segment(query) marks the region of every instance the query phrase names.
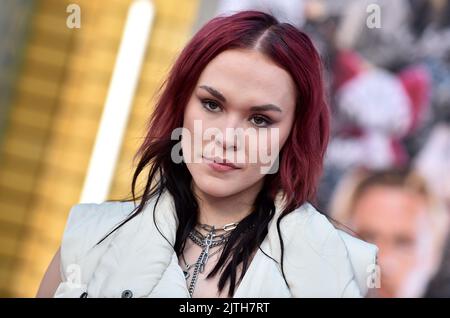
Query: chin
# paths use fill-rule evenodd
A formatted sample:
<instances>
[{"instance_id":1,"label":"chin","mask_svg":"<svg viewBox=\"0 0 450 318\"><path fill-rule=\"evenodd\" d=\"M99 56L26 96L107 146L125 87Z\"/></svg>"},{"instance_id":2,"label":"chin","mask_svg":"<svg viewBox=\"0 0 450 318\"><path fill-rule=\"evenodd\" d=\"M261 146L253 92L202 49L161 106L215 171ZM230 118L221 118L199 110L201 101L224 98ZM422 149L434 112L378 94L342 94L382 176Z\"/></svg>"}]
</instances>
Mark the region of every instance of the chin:
<instances>
[{"instance_id":1,"label":"chin","mask_svg":"<svg viewBox=\"0 0 450 318\"><path fill-rule=\"evenodd\" d=\"M212 177L202 177L201 180L194 179L195 184L199 190L209 196L220 198L231 196L243 190L239 186L239 188L229 182L219 179Z\"/></svg>"}]
</instances>

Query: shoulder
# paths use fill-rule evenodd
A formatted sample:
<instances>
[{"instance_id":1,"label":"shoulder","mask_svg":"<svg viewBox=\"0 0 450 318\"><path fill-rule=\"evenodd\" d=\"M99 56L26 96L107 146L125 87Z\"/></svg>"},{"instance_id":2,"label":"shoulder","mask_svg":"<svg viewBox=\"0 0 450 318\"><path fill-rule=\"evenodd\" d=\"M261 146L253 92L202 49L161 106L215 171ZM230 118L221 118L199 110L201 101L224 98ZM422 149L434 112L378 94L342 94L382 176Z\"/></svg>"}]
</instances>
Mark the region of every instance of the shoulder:
<instances>
[{"instance_id":1,"label":"shoulder","mask_svg":"<svg viewBox=\"0 0 450 318\"><path fill-rule=\"evenodd\" d=\"M100 240L135 211L139 202L125 201L108 201L101 203L84 203L76 204L71 207L64 232L63 239L66 243L72 243L72 239L83 245L78 247L83 250L88 246L94 244ZM174 209L170 206L174 204L169 198L168 194L165 192L160 196L155 196L151 198L146 202L142 212L133 219L132 223L142 222L143 218L150 226L155 224L165 232L171 231L176 228L176 214L168 213ZM157 210L152 209L157 202ZM167 233L169 236L173 233ZM156 220L153 220L155 215Z\"/></svg>"},{"instance_id":2,"label":"shoulder","mask_svg":"<svg viewBox=\"0 0 450 318\"><path fill-rule=\"evenodd\" d=\"M311 249L317 253L322 254L327 253L326 249L329 244L334 242L339 243L340 241L335 228L332 223L328 220L326 216L319 212L314 206L307 202L298 208L281 218L280 223L280 230L282 234L285 246L295 247L297 245L306 242ZM280 217L278 214L274 219L273 223L276 223Z\"/></svg>"},{"instance_id":3,"label":"shoulder","mask_svg":"<svg viewBox=\"0 0 450 318\"><path fill-rule=\"evenodd\" d=\"M132 202L111 201L100 203L81 203L73 205L70 209L66 225L66 229L76 230L80 227L84 227L88 224L95 223L96 225L108 223L109 220L114 220L122 218L126 216L131 212L134 205Z\"/></svg>"},{"instance_id":4,"label":"shoulder","mask_svg":"<svg viewBox=\"0 0 450 318\"><path fill-rule=\"evenodd\" d=\"M124 202L118 201L109 201L101 203L82 203L73 205L70 210L63 236L61 246L61 253L63 260L65 260L77 263L88 251L92 247L135 211L136 203L129 201ZM175 241L176 227L176 215L171 212L173 203L169 198L168 194L164 192L160 197L156 196L149 199L141 212L117 232L113 235L120 235L120 240L127 240L138 233L143 233L140 235L153 235L157 232L161 232L171 241ZM143 224L146 224L147 231L142 230ZM152 209L157 202L157 209Z\"/></svg>"},{"instance_id":5,"label":"shoulder","mask_svg":"<svg viewBox=\"0 0 450 318\"><path fill-rule=\"evenodd\" d=\"M280 220L280 229L283 237L285 255L284 260L287 278L291 280L291 289L295 293L304 296L304 293L320 296L328 295L333 297L342 296L361 296L367 293L368 268L375 263L377 250L376 246L365 242L346 233L336 228L325 215L321 214L311 203L306 203ZM272 237L271 247L275 246L275 241ZM305 291L305 285L309 287Z\"/></svg>"},{"instance_id":6,"label":"shoulder","mask_svg":"<svg viewBox=\"0 0 450 318\"><path fill-rule=\"evenodd\" d=\"M99 296L116 295L126 275L128 281L136 284L135 288L136 294L142 294L149 293L170 263L173 252L172 246L168 243L173 241L176 233L176 220L170 212L170 202L165 195L162 195L156 209L154 209L157 198L153 197L147 201L142 211L110 236L101 244L95 245L134 212L136 207L134 202L119 202L89 203L77 204L71 207L61 244L61 268L62 282L57 293L58 297L66 297L72 295L78 296L90 286L89 294Z\"/></svg>"},{"instance_id":7,"label":"shoulder","mask_svg":"<svg viewBox=\"0 0 450 318\"><path fill-rule=\"evenodd\" d=\"M105 202L101 203L81 203L73 205L70 209L63 235L61 245L61 259L70 263L75 263L93 246L99 241L111 230L131 213L134 207L133 202Z\"/></svg>"},{"instance_id":8,"label":"shoulder","mask_svg":"<svg viewBox=\"0 0 450 318\"><path fill-rule=\"evenodd\" d=\"M81 236L94 239L99 235L106 234L108 230L116 224L117 224L133 211L134 205L132 202L104 202L102 203L82 203L73 205L70 210L66 224L64 234L65 238L69 238L72 236Z\"/></svg>"}]
</instances>

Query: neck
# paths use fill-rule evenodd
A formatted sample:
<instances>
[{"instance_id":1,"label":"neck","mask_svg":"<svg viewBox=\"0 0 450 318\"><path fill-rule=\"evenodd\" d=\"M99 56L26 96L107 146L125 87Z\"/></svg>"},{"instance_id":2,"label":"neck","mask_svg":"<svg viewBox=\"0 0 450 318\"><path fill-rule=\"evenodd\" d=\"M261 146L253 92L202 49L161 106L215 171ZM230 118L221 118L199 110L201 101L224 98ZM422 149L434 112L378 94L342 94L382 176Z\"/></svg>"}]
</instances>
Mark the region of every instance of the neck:
<instances>
[{"instance_id":1,"label":"neck","mask_svg":"<svg viewBox=\"0 0 450 318\"><path fill-rule=\"evenodd\" d=\"M220 227L230 223L239 222L252 212L253 205L257 195L262 187L262 183L243 191L226 197L218 197L212 196L202 191L193 184L194 192L198 200L199 208L199 218L198 222L201 223Z\"/></svg>"}]
</instances>

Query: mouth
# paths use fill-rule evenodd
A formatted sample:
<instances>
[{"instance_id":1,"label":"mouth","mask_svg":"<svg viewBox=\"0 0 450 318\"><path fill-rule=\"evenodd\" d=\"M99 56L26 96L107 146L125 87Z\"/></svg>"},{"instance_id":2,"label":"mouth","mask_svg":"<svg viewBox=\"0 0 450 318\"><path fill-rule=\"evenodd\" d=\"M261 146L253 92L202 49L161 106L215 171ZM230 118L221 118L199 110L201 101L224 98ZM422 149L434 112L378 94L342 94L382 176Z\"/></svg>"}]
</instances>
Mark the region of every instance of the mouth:
<instances>
[{"instance_id":1,"label":"mouth","mask_svg":"<svg viewBox=\"0 0 450 318\"><path fill-rule=\"evenodd\" d=\"M202 157L207 164L212 168L217 171L223 172L226 171L242 169L242 168L224 159L218 157L212 158L210 158L202 156Z\"/></svg>"}]
</instances>

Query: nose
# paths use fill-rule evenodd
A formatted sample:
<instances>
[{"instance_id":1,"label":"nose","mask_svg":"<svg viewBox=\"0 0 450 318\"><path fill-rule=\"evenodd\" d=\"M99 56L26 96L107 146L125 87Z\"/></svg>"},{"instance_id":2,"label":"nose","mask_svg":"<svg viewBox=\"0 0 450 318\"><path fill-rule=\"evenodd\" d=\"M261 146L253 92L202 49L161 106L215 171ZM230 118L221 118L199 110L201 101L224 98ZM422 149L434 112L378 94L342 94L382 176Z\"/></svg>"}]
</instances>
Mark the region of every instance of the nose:
<instances>
[{"instance_id":1,"label":"nose","mask_svg":"<svg viewBox=\"0 0 450 318\"><path fill-rule=\"evenodd\" d=\"M239 126L239 120L236 118L229 118L226 123L223 127L219 128L220 133L215 135L215 143L225 151L238 151L242 143L241 139L243 134L243 128Z\"/></svg>"},{"instance_id":2,"label":"nose","mask_svg":"<svg viewBox=\"0 0 450 318\"><path fill-rule=\"evenodd\" d=\"M238 142L236 141L236 137L233 133L232 134L230 129L226 130L228 131L222 132L222 133L215 136L215 143L225 151L237 151L238 149Z\"/></svg>"}]
</instances>

